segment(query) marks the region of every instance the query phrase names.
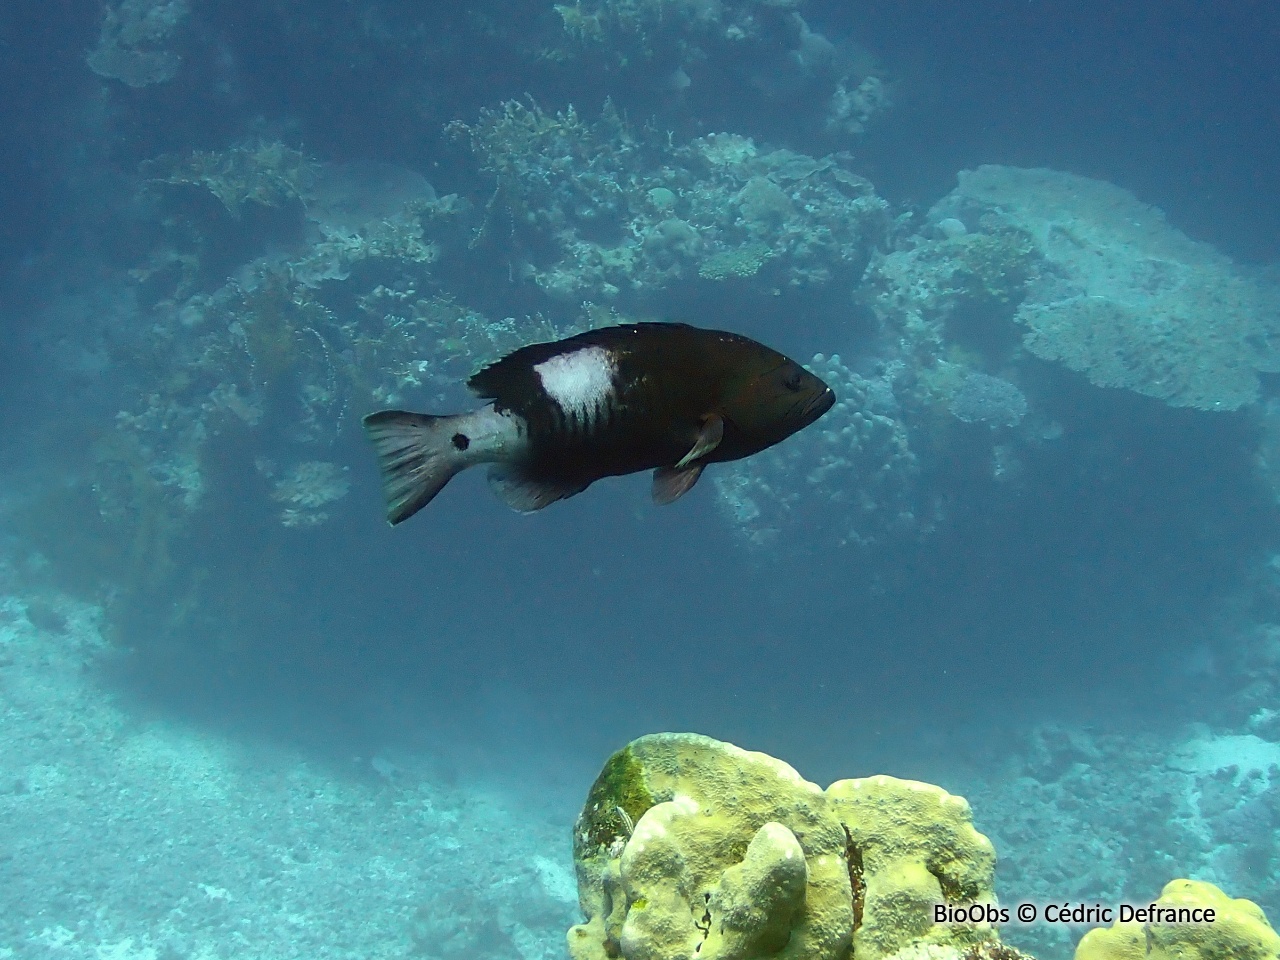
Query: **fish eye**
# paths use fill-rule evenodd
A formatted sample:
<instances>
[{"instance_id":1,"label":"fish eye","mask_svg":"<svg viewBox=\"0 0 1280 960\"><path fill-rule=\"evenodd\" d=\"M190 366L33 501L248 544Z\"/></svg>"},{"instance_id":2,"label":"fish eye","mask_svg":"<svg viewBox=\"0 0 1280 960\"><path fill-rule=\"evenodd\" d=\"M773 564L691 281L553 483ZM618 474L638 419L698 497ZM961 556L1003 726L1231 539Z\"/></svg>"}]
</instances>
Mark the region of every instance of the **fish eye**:
<instances>
[{"instance_id":1,"label":"fish eye","mask_svg":"<svg viewBox=\"0 0 1280 960\"><path fill-rule=\"evenodd\" d=\"M803 372L798 367L789 373L783 381L783 385L790 391L797 392L801 389L803 378Z\"/></svg>"}]
</instances>

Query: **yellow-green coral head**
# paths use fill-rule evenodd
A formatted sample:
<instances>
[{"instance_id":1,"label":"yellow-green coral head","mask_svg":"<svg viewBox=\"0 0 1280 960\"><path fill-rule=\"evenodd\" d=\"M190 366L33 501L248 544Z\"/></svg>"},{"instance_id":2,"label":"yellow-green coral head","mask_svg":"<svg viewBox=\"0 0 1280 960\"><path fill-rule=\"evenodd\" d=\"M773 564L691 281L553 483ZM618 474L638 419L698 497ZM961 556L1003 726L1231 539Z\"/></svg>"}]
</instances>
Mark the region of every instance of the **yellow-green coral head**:
<instances>
[{"instance_id":1,"label":"yellow-green coral head","mask_svg":"<svg viewBox=\"0 0 1280 960\"><path fill-rule=\"evenodd\" d=\"M1074 960L1277 960L1280 956L1280 936L1273 930L1261 908L1249 900L1231 898L1211 883L1178 878L1166 885L1156 903L1133 909L1134 919L1120 919L1112 927L1092 930L1081 939ZM1207 921L1207 911L1213 911L1213 921ZM1139 916L1137 908L1148 912Z\"/></svg>"}]
</instances>

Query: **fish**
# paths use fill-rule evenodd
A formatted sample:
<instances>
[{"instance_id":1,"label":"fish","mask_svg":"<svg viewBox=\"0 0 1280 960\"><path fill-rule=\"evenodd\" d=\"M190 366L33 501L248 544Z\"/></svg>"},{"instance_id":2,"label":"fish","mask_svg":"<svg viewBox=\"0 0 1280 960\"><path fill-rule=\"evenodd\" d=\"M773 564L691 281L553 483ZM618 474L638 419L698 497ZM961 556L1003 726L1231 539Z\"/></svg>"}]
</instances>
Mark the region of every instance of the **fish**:
<instances>
[{"instance_id":1,"label":"fish","mask_svg":"<svg viewBox=\"0 0 1280 960\"><path fill-rule=\"evenodd\" d=\"M708 464L739 460L773 446L818 420L836 401L830 386L796 362L747 336L672 322L644 322L599 328L556 341L526 345L478 371L468 381L469 388L488 403L472 411L447 416L386 409L362 418L379 463L388 523L396 526L429 504L455 475L472 466L487 463L490 487L510 508L527 514L580 493L599 479L652 470L652 499L659 505L671 504L692 489Z\"/></svg>"}]
</instances>

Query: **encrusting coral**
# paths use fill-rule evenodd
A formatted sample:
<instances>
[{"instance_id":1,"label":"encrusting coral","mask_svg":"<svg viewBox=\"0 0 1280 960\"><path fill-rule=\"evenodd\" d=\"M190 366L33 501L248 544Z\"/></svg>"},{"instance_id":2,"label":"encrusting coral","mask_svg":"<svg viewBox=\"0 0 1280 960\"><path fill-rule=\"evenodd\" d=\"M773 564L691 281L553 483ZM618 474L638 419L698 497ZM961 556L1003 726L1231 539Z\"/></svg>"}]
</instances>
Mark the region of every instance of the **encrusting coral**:
<instances>
[{"instance_id":1,"label":"encrusting coral","mask_svg":"<svg viewBox=\"0 0 1280 960\"><path fill-rule=\"evenodd\" d=\"M695 734L659 734L639 738L611 757L592 788L575 828L575 860L581 905L587 920L569 930L568 943L573 960L748 960L772 956L792 960L879 960L913 943L958 947L957 956L999 941L994 929L986 924L933 922L934 903L993 903L994 852L989 841L972 827L968 803L934 786L886 777L841 781L824 792L780 760Z\"/></svg>"}]
</instances>

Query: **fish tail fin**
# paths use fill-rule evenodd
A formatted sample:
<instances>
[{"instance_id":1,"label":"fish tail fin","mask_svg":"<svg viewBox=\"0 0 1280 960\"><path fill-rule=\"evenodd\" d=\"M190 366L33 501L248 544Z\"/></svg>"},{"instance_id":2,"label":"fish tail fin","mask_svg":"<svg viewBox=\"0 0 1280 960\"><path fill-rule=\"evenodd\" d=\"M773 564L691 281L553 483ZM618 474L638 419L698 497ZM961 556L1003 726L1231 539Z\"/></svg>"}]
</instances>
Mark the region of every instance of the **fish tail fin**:
<instances>
[{"instance_id":1,"label":"fish tail fin","mask_svg":"<svg viewBox=\"0 0 1280 960\"><path fill-rule=\"evenodd\" d=\"M424 507L440 492L453 476L467 465L452 444L450 424L454 417L428 415L396 410L378 411L363 418L363 424L377 455L387 507L387 521L393 526L405 520Z\"/></svg>"}]
</instances>

